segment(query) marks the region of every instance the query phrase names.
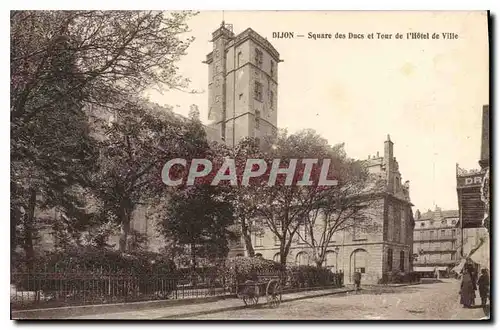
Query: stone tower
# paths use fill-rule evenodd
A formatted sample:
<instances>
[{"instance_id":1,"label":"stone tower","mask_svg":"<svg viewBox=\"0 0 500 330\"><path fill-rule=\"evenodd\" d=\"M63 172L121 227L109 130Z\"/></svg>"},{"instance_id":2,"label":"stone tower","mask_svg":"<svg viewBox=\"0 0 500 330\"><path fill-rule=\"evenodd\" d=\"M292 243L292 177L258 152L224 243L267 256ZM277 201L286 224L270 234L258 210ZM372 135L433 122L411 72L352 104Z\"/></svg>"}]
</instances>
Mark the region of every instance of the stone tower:
<instances>
[{"instance_id":1,"label":"stone tower","mask_svg":"<svg viewBox=\"0 0 500 330\"><path fill-rule=\"evenodd\" d=\"M232 27L223 23L212 35L213 51L208 54L205 62L209 67L209 114L210 126L218 131L221 139L230 146L234 146L241 139L245 137L263 138L267 136L276 134L277 122L278 63L281 62L278 51L269 42L250 28L237 35L232 32Z\"/></svg>"}]
</instances>

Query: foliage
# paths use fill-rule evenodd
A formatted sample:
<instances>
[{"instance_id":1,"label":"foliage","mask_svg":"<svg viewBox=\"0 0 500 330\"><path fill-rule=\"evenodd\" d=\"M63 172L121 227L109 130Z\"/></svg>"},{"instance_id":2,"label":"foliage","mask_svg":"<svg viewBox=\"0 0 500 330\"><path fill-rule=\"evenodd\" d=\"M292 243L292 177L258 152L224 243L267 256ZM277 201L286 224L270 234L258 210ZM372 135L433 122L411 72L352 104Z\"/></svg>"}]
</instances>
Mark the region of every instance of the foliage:
<instances>
[{"instance_id":1,"label":"foliage","mask_svg":"<svg viewBox=\"0 0 500 330\"><path fill-rule=\"evenodd\" d=\"M172 260L162 255L151 252L138 252L127 254L114 250L99 249L89 247L85 248L71 249L64 251L55 251L42 256L36 260L35 271L40 272L100 272L131 273L135 274L154 273L170 274L175 275L175 265Z\"/></svg>"},{"instance_id":2,"label":"foliage","mask_svg":"<svg viewBox=\"0 0 500 330\"><path fill-rule=\"evenodd\" d=\"M12 251L19 245L23 245L27 259L34 258L33 242L37 226L37 212L56 207L65 215L68 223L55 228L70 236L106 220L106 214L95 216L87 211L87 195L89 191L89 173L95 172L96 146L88 119L88 109L92 107L117 110L115 106L131 96L137 95L149 87L184 89L188 82L177 74L176 62L183 56L193 39L182 35L189 30L185 22L195 13L190 12L116 11L11 11L11 158L11 221ZM61 241L69 242L67 237Z\"/></svg>"},{"instance_id":3,"label":"foliage","mask_svg":"<svg viewBox=\"0 0 500 330\"><path fill-rule=\"evenodd\" d=\"M159 223L161 232L167 237L169 237L179 245L185 245L189 246L191 256L192 266L196 267L196 257L206 257L212 259L217 259L225 257L228 251L228 240L234 239L228 229L234 220L232 205L227 201L221 197L218 187L207 185L194 185L172 192L167 203L161 206L158 214L160 221Z\"/></svg>"},{"instance_id":4,"label":"foliage","mask_svg":"<svg viewBox=\"0 0 500 330\"><path fill-rule=\"evenodd\" d=\"M330 168L325 177L330 180L335 179L337 175L336 170L338 168L336 158L329 157L330 146L327 141L312 130L304 130L293 134L289 134L285 131L280 133L274 141L270 141L264 148L268 171L262 176L258 178L259 182L250 185L255 201L255 215L265 227L269 229L278 239L280 243L280 263L285 264L292 243L303 220L316 206L330 186L323 185L320 181L321 169L326 159L330 160ZM296 168L292 176L278 175L274 185L268 185L272 165L274 159L279 159L281 169L287 166ZM306 165L300 161L304 159L314 159L319 160L308 170L306 169ZM312 185L302 185L296 184L302 180L307 171ZM296 165L292 163L295 159L300 160Z\"/></svg>"},{"instance_id":5,"label":"foliage","mask_svg":"<svg viewBox=\"0 0 500 330\"><path fill-rule=\"evenodd\" d=\"M325 286L334 282L334 275L329 269L312 266L302 265L300 266L294 266L288 267L288 274L291 287L296 288Z\"/></svg>"},{"instance_id":6,"label":"foliage","mask_svg":"<svg viewBox=\"0 0 500 330\"><path fill-rule=\"evenodd\" d=\"M223 275L229 283L242 283L249 279L256 280L258 274L274 274L278 275L282 272L286 270L286 267L276 262L262 258L250 257L235 257L233 258L228 258L222 268L220 269L221 275Z\"/></svg>"}]
</instances>

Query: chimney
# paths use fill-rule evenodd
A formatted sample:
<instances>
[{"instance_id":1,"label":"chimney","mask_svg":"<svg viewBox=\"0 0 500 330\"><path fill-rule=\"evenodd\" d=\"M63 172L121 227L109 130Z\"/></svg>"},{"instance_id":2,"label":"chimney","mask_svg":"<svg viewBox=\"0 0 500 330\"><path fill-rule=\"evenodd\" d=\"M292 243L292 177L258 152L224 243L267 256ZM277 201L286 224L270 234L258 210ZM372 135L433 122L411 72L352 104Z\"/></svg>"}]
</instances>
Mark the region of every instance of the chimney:
<instances>
[{"instance_id":1,"label":"chimney","mask_svg":"<svg viewBox=\"0 0 500 330\"><path fill-rule=\"evenodd\" d=\"M386 173L387 187L388 192L393 192L394 187L393 176L392 174L393 170L393 143L390 138L390 136L388 133L387 138L387 139L384 143L384 164Z\"/></svg>"},{"instance_id":2,"label":"chimney","mask_svg":"<svg viewBox=\"0 0 500 330\"><path fill-rule=\"evenodd\" d=\"M489 145L489 105L484 105L482 113L482 125L481 148L481 152L479 164L482 169L489 167L489 152L490 154Z\"/></svg>"}]
</instances>

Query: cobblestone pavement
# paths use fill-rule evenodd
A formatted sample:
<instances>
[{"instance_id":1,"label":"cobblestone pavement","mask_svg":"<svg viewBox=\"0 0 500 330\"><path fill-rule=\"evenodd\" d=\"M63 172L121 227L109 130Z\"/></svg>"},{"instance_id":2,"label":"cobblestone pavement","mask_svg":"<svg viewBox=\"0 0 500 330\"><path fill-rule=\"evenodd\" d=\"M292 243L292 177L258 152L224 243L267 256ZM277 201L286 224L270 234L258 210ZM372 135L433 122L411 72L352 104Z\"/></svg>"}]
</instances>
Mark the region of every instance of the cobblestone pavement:
<instances>
[{"instance_id":1,"label":"cobblestone pavement","mask_svg":"<svg viewBox=\"0 0 500 330\"><path fill-rule=\"evenodd\" d=\"M453 320L457 319L468 320L478 320L485 316L486 311L481 308L464 309L459 303L459 281L449 279L440 283L424 284L402 287L376 287L366 288L359 293L353 293L345 295L335 295L288 302L285 302L275 310L264 306L257 308L248 308L240 310L217 313L211 313L187 318L191 319L244 320L252 319L283 320L297 319L320 320L404 320L408 319L415 320ZM477 296L476 305L481 301Z\"/></svg>"}]
</instances>

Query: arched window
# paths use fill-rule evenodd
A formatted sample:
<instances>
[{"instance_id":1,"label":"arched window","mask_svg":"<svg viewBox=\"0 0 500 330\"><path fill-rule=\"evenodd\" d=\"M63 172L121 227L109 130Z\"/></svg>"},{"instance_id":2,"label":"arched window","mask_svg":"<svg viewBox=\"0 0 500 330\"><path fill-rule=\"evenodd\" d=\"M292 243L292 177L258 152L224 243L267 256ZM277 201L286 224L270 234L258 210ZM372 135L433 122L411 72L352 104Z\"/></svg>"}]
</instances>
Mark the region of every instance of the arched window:
<instances>
[{"instance_id":1,"label":"arched window","mask_svg":"<svg viewBox=\"0 0 500 330\"><path fill-rule=\"evenodd\" d=\"M241 253L239 253L235 256L238 257L242 257L245 256Z\"/></svg>"},{"instance_id":2,"label":"arched window","mask_svg":"<svg viewBox=\"0 0 500 330\"><path fill-rule=\"evenodd\" d=\"M260 258L262 258L262 254L261 253L257 253L256 252L255 257Z\"/></svg>"},{"instance_id":3,"label":"arched window","mask_svg":"<svg viewBox=\"0 0 500 330\"><path fill-rule=\"evenodd\" d=\"M280 253L276 253L273 258L273 261L278 262L280 262Z\"/></svg>"},{"instance_id":4,"label":"arched window","mask_svg":"<svg viewBox=\"0 0 500 330\"><path fill-rule=\"evenodd\" d=\"M351 258L351 270L352 274L351 275L355 273L355 272L359 272L363 274L367 272L367 266L368 254L365 250L361 249L357 249L352 253Z\"/></svg>"},{"instance_id":5,"label":"arched window","mask_svg":"<svg viewBox=\"0 0 500 330\"><path fill-rule=\"evenodd\" d=\"M300 266L303 265L309 265L310 260L309 259L309 255L305 252L301 252L297 254L296 259L296 264Z\"/></svg>"},{"instance_id":6,"label":"arched window","mask_svg":"<svg viewBox=\"0 0 500 330\"><path fill-rule=\"evenodd\" d=\"M330 251L327 251L325 257L325 267L333 271L334 273L337 269L337 253L334 251Z\"/></svg>"}]
</instances>

